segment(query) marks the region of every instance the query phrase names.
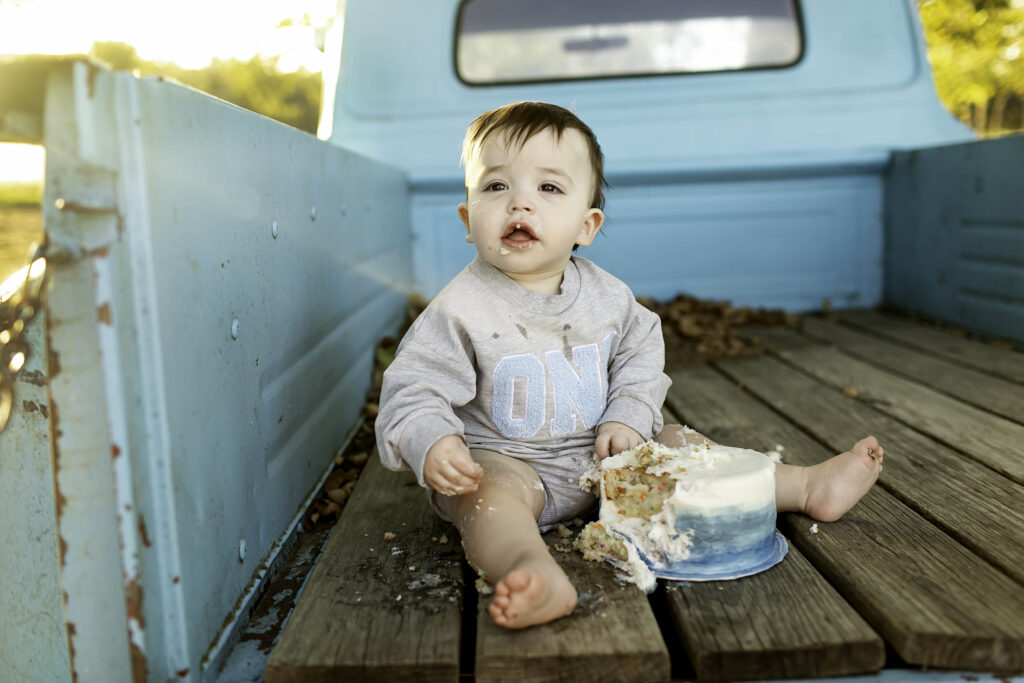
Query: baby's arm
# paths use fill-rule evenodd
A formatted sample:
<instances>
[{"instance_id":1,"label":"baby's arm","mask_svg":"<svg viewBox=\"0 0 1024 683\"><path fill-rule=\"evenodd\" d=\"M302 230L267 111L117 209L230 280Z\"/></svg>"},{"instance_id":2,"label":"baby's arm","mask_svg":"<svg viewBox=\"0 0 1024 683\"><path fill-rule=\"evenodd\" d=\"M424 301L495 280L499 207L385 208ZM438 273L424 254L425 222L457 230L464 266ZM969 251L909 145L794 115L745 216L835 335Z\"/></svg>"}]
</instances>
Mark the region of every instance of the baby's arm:
<instances>
[{"instance_id":1,"label":"baby's arm","mask_svg":"<svg viewBox=\"0 0 1024 683\"><path fill-rule=\"evenodd\" d=\"M608 403L598 426L595 449L599 458L615 454L639 444L658 434L663 426L661 409L670 380L664 373L664 345L659 317L630 299L630 310L627 315L628 321L621 341L615 350L609 369Z\"/></svg>"},{"instance_id":2,"label":"baby's arm","mask_svg":"<svg viewBox=\"0 0 1024 683\"><path fill-rule=\"evenodd\" d=\"M438 440L428 451L426 455L423 472L425 482L433 489L444 495L457 495L475 491L478 483L483 475L483 470L473 459L463 439L456 435L447 435Z\"/></svg>"},{"instance_id":3,"label":"baby's arm","mask_svg":"<svg viewBox=\"0 0 1024 683\"><path fill-rule=\"evenodd\" d=\"M421 485L437 489L436 485L427 482L425 469L428 452L443 441L451 446L451 437L458 441L458 450L468 459L468 451L461 441L465 426L455 413L455 409L471 401L476 393L476 371L463 338L445 316L429 306L407 333L394 360L384 373L379 412L375 425L378 448L383 466L393 470L413 469ZM435 466L451 458L437 456ZM441 482L440 473L435 467L435 482ZM463 467L459 470L472 474L472 468ZM454 473L446 472L446 478L454 477ZM446 449L437 448L438 454ZM452 485L443 485L446 490Z\"/></svg>"}]
</instances>

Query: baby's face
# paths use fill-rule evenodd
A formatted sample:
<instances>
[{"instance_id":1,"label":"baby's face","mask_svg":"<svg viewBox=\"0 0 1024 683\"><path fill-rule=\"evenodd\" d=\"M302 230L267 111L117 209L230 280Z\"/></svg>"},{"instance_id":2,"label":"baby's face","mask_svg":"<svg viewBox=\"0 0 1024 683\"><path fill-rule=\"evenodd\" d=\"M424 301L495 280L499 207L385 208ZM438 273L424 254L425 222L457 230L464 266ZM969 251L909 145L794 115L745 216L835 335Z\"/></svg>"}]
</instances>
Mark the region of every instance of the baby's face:
<instances>
[{"instance_id":1,"label":"baby's face","mask_svg":"<svg viewBox=\"0 0 1024 683\"><path fill-rule=\"evenodd\" d=\"M467 201L459 205L458 212L467 229L467 240L475 245L481 257L528 288L530 282L557 280L556 288L575 244L589 246L603 221L603 212L590 206L593 190L593 176L585 140L577 130L567 128L558 140L551 130L544 130L527 140L521 147L507 144L507 135L496 135L485 141L468 160L466 169Z\"/></svg>"}]
</instances>

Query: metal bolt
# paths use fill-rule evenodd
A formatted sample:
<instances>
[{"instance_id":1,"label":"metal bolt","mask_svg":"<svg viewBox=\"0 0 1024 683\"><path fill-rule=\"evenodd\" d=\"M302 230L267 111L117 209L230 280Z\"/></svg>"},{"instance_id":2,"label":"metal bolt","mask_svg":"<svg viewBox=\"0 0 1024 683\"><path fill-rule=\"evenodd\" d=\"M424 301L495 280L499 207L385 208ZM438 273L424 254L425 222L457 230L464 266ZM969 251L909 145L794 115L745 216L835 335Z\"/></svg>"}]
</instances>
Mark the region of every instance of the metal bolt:
<instances>
[{"instance_id":1,"label":"metal bolt","mask_svg":"<svg viewBox=\"0 0 1024 683\"><path fill-rule=\"evenodd\" d=\"M244 561L246 553L246 543L245 539L240 539L239 543L238 554L239 560L240 562Z\"/></svg>"},{"instance_id":2,"label":"metal bolt","mask_svg":"<svg viewBox=\"0 0 1024 683\"><path fill-rule=\"evenodd\" d=\"M238 336L239 322L237 318L234 318L231 323L231 335L232 339L237 339Z\"/></svg>"},{"instance_id":3,"label":"metal bolt","mask_svg":"<svg viewBox=\"0 0 1024 683\"><path fill-rule=\"evenodd\" d=\"M272 235L275 240L278 236L279 230L278 223L276 220L272 222Z\"/></svg>"}]
</instances>

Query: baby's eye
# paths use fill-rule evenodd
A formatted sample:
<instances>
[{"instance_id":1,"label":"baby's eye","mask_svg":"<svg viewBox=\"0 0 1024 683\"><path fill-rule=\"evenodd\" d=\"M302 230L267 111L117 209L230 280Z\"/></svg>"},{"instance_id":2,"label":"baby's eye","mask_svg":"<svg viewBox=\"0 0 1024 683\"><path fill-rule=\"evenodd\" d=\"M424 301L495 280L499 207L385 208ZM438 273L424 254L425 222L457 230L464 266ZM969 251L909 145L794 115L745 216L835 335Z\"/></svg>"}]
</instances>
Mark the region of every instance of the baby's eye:
<instances>
[{"instance_id":1,"label":"baby's eye","mask_svg":"<svg viewBox=\"0 0 1024 683\"><path fill-rule=\"evenodd\" d=\"M499 181L495 181L490 183L485 186L484 191L494 192L499 191L503 191L509 188L504 182Z\"/></svg>"},{"instance_id":2,"label":"baby's eye","mask_svg":"<svg viewBox=\"0 0 1024 683\"><path fill-rule=\"evenodd\" d=\"M560 193L561 189L553 183L544 183L540 186L540 190L545 193Z\"/></svg>"}]
</instances>

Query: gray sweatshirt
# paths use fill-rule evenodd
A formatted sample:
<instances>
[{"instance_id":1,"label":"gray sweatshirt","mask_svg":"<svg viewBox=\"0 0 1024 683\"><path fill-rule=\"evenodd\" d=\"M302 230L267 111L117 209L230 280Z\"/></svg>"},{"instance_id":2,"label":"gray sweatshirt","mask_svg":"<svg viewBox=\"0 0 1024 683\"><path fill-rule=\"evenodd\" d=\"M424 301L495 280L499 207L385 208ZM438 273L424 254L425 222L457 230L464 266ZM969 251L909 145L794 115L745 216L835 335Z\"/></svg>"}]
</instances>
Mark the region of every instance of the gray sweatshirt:
<instances>
[{"instance_id":1,"label":"gray sweatshirt","mask_svg":"<svg viewBox=\"0 0 1024 683\"><path fill-rule=\"evenodd\" d=\"M411 468L424 486L423 467L427 450L445 435L462 435L469 447L490 450L526 460L557 457L573 452L592 458L597 425L611 420L624 423L649 439L662 429L661 407L670 381L664 373L664 346L659 317L637 303L628 286L584 258L573 256L566 267L560 295L545 295L527 290L478 256L439 293L402 339L396 358L385 373L375 433L383 465L392 470Z\"/></svg>"}]
</instances>

